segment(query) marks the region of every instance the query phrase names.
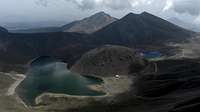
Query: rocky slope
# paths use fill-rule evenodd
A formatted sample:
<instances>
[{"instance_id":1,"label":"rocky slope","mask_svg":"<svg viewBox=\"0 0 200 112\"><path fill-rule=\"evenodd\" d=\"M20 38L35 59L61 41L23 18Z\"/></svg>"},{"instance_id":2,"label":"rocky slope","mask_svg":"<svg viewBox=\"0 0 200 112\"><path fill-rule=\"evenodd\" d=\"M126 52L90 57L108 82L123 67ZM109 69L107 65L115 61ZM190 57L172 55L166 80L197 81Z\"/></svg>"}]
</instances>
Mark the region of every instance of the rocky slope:
<instances>
[{"instance_id":1,"label":"rocky slope","mask_svg":"<svg viewBox=\"0 0 200 112\"><path fill-rule=\"evenodd\" d=\"M71 70L79 73L88 75L89 74L110 76L121 75L129 74L141 71L142 70L148 65L147 61L146 61L139 56L134 49L132 49L125 47L120 46L104 45L106 46L100 47L90 51L82 56L80 60L76 62L76 64L72 66Z\"/></svg>"},{"instance_id":2,"label":"rocky slope","mask_svg":"<svg viewBox=\"0 0 200 112\"><path fill-rule=\"evenodd\" d=\"M144 12L140 14L135 14L131 13L127 15L121 19L115 22L114 22L100 30L94 33L96 42L99 43L104 43L108 44L112 43L126 45L134 47L138 47L146 45L162 45L172 41L177 42L186 41L184 40L193 36L194 32L187 30L186 30L171 23L163 19L153 15L146 12Z\"/></svg>"},{"instance_id":3,"label":"rocky slope","mask_svg":"<svg viewBox=\"0 0 200 112\"><path fill-rule=\"evenodd\" d=\"M88 40L89 36L87 35L80 34L74 33L66 33L58 32L56 33L46 33L26 34L16 34L10 33L3 37L5 38L0 38L0 57L1 63L0 69L6 68L7 70L9 69L7 65L13 65L9 67L11 67L15 65L19 66L21 65L25 65L30 61L35 58L42 56L51 56L62 60L68 63L72 62L81 56L84 52L89 50L90 49L95 47L87 41L90 41ZM3 66L5 65L6 67Z\"/></svg>"},{"instance_id":4,"label":"rocky slope","mask_svg":"<svg viewBox=\"0 0 200 112\"><path fill-rule=\"evenodd\" d=\"M103 12L98 12L100 13L97 13L89 17L82 20L76 21L66 25L62 27L63 31L66 32L74 32L83 33L87 33L89 34L99 30L104 27L113 22L117 20L116 18L112 17L109 15Z\"/></svg>"}]
</instances>

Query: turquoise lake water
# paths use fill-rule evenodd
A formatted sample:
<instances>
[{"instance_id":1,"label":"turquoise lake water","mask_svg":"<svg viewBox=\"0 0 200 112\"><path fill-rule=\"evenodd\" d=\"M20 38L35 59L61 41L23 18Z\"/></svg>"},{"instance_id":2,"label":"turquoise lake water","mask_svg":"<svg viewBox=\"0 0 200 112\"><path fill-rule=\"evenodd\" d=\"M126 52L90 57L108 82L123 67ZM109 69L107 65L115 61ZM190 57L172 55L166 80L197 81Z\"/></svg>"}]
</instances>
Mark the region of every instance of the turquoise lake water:
<instances>
[{"instance_id":1,"label":"turquoise lake water","mask_svg":"<svg viewBox=\"0 0 200 112\"><path fill-rule=\"evenodd\" d=\"M144 58L149 59L157 58L161 57L161 53L156 51L151 51L153 52L142 52Z\"/></svg>"},{"instance_id":2,"label":"turquoise lake water","mask_svg":"<svg viewBox=\"0 0 200 112\"><path fill-rule=\"evenodd\" d=\"M17 92L24 102L29 105L34 105L34 102L35 98L43 93L47 92L54 93L61 93L70 95L87 96L95 96L104 95L105 93L92 90L88 88L89 85L98 84L104 83L101 79L93 77L87 77L79 75L80 74L73 73L66 69L66 64L64 63L53 60L50 58L46 57L42 57L42 59L39 59L33 62L33 63L26 75L27 75L26 79L18 86L17 91Z\"/></svg>"}]
</instances>

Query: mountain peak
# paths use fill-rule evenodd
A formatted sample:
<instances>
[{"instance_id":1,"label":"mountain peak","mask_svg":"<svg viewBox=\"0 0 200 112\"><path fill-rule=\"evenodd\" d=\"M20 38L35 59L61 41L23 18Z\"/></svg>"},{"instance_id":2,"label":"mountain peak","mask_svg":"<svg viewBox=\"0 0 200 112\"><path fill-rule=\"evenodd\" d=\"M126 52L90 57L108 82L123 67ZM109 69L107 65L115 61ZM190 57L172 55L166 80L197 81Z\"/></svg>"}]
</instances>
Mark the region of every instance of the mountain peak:
<instances>
[{"instance_id":1,"label":"mountain peak","mask_svg":"<svg viewBox=\"0 0 200 112\"><path fill-rule=\"evenodd\" d=\"M161 18L151 14L147 12L144 12L140 14L129 13L126 16L114 23L100 30L95 33L95 36L99 37L99 41L107 41L107 43L116 42L116 44L119 44L132 45L132 41L135 44L131 47L134 47L141 44L146 44L149 42L156 43L154 44L159 44L166 41L172 41L181 39L185 39L191 36L192 36L193 32L188 31L173 24Z\"/></svg>"},{"instance_id":2,"label":"mountain peak","mask_svg":"<svg viewBox=\"0 0 200 112\"><path fill-rule=\"evenodd\" d=\"M0 32L7 33L8 31L8 30L0 26Z\"/></svg>"},{"instance_id":3,"label":"mountain peak","mask_svg":"<svg viewBox=\"0 0 200 112\"><path fill-rule=\"evenodd\" d=\"M131 12L129 13L125 16L122 18L130 18L131 16L131 18L139 15Z\"/></svg>"},{"instance_id":4,"label":"mountain peak","mask_svg":"<svg viewBox=\"0 0 200 112\"><path fill-rule=\"evenodd\" d=\"M101 18L113 18L111 16L103 11L99 12L98 12L93 15L87 18L93 18L95 19L98 18L96 19Z\"/></svg>"},{"instance_id":5,"label":"mountain peak","mask_svg":"<svg viewBox=\"0 0 200 112\"><path fill-rule=\"evenodd\" d=\"M153 15L149 13L145 11L140 14L144 14Z\"/></svg>"},{"instance_id":6,"label":"mountain peak","mask_svg":"<svg viewBox=\"0 0 200 112\"><path fill-rule=\"evenodd\" d=\"M131 12L126 15L127 16L132 16L139 15Z\"/></svg>"},{"instance_id":7,"label":"mountain peak","mask_svg":"<svg viewBox=\"0 0 200 112\"><path fill-rule=\"evenodd\" d=\"M99 11L101 12L97 12L96 14L93 15L109 15L103 11Z\"/></svg>"},{"instance_id":8,"label":"mountain peak","mask_svg":"<svg viewBox=\"0 0 200 112\"><path fill-rule=\"evenodd\" d=\"M140 14L142 16L148 17L152 16L158 18L158 17L148 12L145 11Z\"/></svg>"},{"instance_id":9,"label":"mountain peak","mask_svg":"<svg viewBox=\"0 0 200 112\"><path fill-rule=\"evenodd\" d=\"M73 22L70 24L63 26L63 31L66 32L72 32L85 33L89 34L97 31L111 23L117 20L116 18L112 17L108 14L102 11L100 12L99 12L91 16L78 21Z\"/></svg>"},{"instance_id":10,"label":"mountain peak","mask_svg":"<svg viewBox=\"0 0 200 112\"><path fill-rule=\"evenodd\" d=\"M152 17L152 14L145 11L139 14L136 14L131 12L126 15L125 17L135 16L146 15L151 15Z\"/></svg>"}]
</instances>

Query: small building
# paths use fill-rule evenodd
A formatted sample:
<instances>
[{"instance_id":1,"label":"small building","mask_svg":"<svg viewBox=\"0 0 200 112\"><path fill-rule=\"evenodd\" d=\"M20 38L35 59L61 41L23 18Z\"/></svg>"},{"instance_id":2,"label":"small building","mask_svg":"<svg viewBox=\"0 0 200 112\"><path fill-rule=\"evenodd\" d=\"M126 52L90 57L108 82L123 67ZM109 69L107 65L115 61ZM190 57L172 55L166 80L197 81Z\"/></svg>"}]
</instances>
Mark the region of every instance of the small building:
<instances>
[{"instance_id":1,"label":"small building","mask_svg":"<svg viewBox=\"0 0 200 112\"><path fill-rule=\"evenodd\" d=\"M120 76L119 75L115 75L116 78L120 78Z\"/></svg>"}]
</instances>

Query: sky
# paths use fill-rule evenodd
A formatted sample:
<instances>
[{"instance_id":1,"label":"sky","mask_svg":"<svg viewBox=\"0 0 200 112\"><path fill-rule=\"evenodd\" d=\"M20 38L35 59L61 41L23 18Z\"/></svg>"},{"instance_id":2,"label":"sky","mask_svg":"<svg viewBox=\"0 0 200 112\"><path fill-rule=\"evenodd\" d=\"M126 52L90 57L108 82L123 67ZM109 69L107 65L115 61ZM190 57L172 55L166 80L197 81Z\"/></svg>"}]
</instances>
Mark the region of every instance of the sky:
<instances>
[{"instance_id":1,"label":"sky","mask_svg":"<svg viewBox=\"0 0 200 112\"><path fill-rule=\"evenodd\" d=\"M179 18L181 20L192 23L196 24L200 24L200 0L0 0L0 23L7 22L22 22L45 21L64 21L68 22L81 19L89 16L99 11L103 11L115 17L120 18L131 12L136 13L140 13L146 11L153 14L166 19L173 17Z\"/></svg>"}]
</instances>

